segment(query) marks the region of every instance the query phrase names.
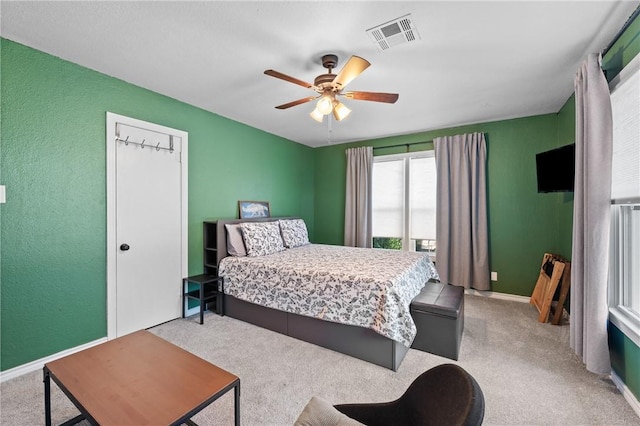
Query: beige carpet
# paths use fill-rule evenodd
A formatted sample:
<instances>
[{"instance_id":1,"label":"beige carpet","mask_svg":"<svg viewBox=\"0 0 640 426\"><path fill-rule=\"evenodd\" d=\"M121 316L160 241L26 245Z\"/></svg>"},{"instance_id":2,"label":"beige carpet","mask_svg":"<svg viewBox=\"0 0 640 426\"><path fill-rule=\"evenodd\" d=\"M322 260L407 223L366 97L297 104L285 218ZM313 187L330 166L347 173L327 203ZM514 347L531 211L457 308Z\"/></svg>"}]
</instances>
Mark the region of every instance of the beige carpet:
<instances>
[{"instance_id":1,"label":"beige carpet","mask_svg":"<svg viewBox=\"0 0 640 426\"><path fill-rule=\"evenodd\" d=\"M485 425L640 425L640 420L610 380L587 372L568 347L568 327L537 323L537 310L528 304L466 295L465 327L459 364L473 375L482 387L486 402ZM241 416L243 425L291 425L312 395L317 395L333 403L381 401L396 399L417 375L436 365L452 361L444 358L414 350L409 351L398 372L393 371L229 318L207 313L204 325L199 325L196 317L176 320L151 329L156 334L241 377ZM1 385L0 420L1 425L36 425L44 423L42 372L34 372L6 382ZM233 396L229 393L193 418L200 425L233 425ZM76 415L77 411L56 386L52 384L53 419L57 424Z\"/></svg>"}]
</instances>

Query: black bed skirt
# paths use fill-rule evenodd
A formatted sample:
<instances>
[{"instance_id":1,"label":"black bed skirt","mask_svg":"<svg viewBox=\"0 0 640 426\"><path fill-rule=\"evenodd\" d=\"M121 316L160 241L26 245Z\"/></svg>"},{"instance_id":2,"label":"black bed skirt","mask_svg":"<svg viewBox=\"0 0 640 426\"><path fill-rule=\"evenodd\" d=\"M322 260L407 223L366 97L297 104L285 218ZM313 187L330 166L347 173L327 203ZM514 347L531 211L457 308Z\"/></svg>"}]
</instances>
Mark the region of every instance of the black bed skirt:
<instances>
[{"instance_id":1,"label":"black bed skirt","mask_svg":"<svg viewBox=\"0 0 640 426\"><path fill-rule=\"evenodd\" d=\"M398 342L385 337L369 329L357 326L341 324L277 310L250 303L225 294L225 315L286 335L333 350L392 370L396 372L409 349Z\"/></svg>"}]
</instances>

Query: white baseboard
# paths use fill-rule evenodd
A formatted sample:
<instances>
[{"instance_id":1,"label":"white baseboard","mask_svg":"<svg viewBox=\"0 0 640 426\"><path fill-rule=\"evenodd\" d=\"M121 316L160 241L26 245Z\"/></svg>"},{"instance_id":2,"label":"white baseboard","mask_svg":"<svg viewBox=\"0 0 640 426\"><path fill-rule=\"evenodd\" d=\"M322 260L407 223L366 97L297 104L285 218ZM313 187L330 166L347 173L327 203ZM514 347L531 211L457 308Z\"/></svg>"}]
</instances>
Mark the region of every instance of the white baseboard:
<instances>
[{"instance_id":1,"label":"white baseboard","mask_svg":"<svg viewBox=\"0 0 640 426\"><path fill-rule=\"evenodd\" d=\"M611 373L611 379L627 401L636 414L640 417L640 402L617 374L613 370Z\"/></svg>"},{"instance_id":2,"label":"white baseboard","mask_svg":"<svg viewBox=\"0 0 640 426\"><path fill-rule=\"evenodd\" d=\"M37 370L42 370L45 364L47 363L97 345L106 342L108 338L104 337L73 348L67 349L52 355L36 360L30 362L7 370L0 372L0 383Z\"/></svg>"},{"instance_id":3,"label":"white baseboard","mask_svg":"<svg viewBox=\"0 0 640 426\"><path fill-rule=\"evenodd\" d=\"M510 294L490 291L480 291L473 289L465 289L465 293L468 294L478 296L507 300L528 303L530 302L530 297Z\"/></svg>"}]
</instances>

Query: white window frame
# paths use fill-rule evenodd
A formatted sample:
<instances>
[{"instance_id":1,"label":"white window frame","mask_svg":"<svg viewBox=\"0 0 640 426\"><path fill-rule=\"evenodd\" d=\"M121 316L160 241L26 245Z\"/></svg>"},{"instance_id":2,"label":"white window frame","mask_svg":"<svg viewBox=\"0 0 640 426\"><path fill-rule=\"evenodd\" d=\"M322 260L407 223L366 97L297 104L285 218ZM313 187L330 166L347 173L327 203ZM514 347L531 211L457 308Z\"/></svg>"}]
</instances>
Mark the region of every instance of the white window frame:
<instances>
[{"instance_id":1,"label":"white window frame","mask_svg":"<svg viewBox=\"0 0 640 426\"><path fill-rule=\"evenodd\" d=\"M609 270L609 320L637 345L640 346L640 316L623 305L626 286L631 284L625 274L629 271L625 268L625 263L632 261L628 257L628 248L630 236L625 233L624 215L620 210L624 204L640 205L640 199L624 200L624 203L613 203L611 213L610 265ZM640 71L640 53L610 82L609 87L612 93L629 78Z\"/></svg>"},{"instance_id":2,"label":"white window frame","mask_svg":"<svg viewBox=\"0 0 640 426\"><path fill-rule=\"evenodd\" d=\"M629 257L628 252L628 248L630 237L625 231L626 229L623 225L624 218L621 209L622 205L613 205L611 213L611 235L610 250L611 254L610 258L609 289L609 319L615 325L630 339L637 345L640 346L640 316L636 313L626 307L623 303L626 286L630 285L630 281L626 275L629 270L624 266L632 261Z\"/></svg>"},{"instance_id":3,"label":"white window frame","mask_svg":"<svg viewBox=\"0 0 640 426\"><path fill-rule=\"evenodd\" d=\"M388 155L374 156L373 163L402 160L404 161L404 205L403 209L404 213L403 222L403 233L402 237L403 251L416 251L416 247L415 240L410 239L411 233L411 212L410 208L411 204L410 193L411 159L424 158L431 158L435 157L435 150L426 150L424 151L418 151L399 154L392 154ZM374 239L377 236L373 235Z\"/></svg>"}]
</instances>

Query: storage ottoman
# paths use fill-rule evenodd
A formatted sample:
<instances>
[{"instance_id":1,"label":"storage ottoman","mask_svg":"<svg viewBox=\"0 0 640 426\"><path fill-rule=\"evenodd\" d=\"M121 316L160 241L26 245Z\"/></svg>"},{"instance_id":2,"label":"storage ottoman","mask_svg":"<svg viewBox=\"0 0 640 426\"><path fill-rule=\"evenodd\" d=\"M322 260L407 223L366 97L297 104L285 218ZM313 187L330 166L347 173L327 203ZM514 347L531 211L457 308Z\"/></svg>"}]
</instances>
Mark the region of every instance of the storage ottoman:
<instances>
[{"instance_id":1,"label":"storage ottoman","mask_svg":"<svg viewBox=\"0 0 640 426\"><path fill-rule=\"evenodd\" d=\"M417 328L417 334L411 347L417 349L452 359L457 361L464 327L464 288L447 284L427 282L419 295L414 298L410 306L410 311Z\"/></svg>"}]
</instances>

